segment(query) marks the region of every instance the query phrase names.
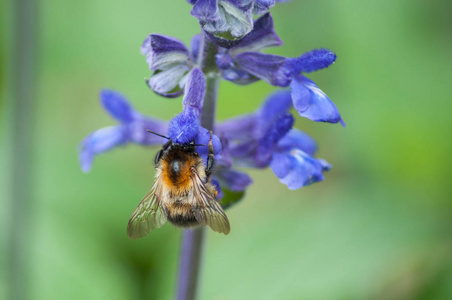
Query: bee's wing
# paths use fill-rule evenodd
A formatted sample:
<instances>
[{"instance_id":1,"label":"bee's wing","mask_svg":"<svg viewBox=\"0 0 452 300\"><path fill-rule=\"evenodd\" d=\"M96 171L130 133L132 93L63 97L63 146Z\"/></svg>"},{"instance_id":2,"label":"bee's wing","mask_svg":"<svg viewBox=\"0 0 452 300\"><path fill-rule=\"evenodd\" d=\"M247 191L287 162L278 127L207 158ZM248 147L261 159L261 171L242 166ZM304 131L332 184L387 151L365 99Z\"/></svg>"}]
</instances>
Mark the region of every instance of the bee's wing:
<instances>
[{"instance_id":1,"label":"bee's wing","mask_svg":"<svg viewBox=\"0 0 452 300\"><path fill-rule=\"evenodd\" d=\"M160 194L161 186L160 181L161 180L157 179L150 191L146 195L134 211L128 223L127 232L129 238L133 240L142 237L146 236L151 231L162 226L166 222L166 217L162 208L160 205L160 199L156 196Z\"/></svg>"},{"instance_id":2,"label":"bee's wing","mask_svg":"<svg viewBox=\"0 0 452 300\"><path fill-rule=\"evenodd\" d=\"M193 176L194 196L197 199L198 207L193 209L193 212L198 222L203 225L207 225L214 231L227 235L230 231L230 225L228 219L223 210L221 206L215 198L208 190L198 174L195 173Z\"/></svg>"}]
</instances>

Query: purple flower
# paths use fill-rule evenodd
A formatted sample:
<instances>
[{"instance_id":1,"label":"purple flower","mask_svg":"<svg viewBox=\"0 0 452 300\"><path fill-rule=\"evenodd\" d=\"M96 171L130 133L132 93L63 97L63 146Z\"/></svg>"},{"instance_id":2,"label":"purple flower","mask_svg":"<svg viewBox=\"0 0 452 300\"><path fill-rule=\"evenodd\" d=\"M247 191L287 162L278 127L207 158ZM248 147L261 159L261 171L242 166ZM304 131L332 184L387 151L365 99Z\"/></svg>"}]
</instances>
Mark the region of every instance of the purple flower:
<instances>
[{"instance_id":1,"label":"purple flower","mask_svg":"<svg viewBox=\"0 0 452 300\"><path fill-rule=\"evenodd\" d=\"M161 145L165 142L165 139L159 136L148 133L146 129L164 135L167 131L169 137L176 143L184 144L193 141L197 144L202 145L197 147L198 152L206 163L208 152L207 146L210 138L210 132L199 125L199 116L202 106L202 101L205 95L198 90L205 90L204 76L198 68L195 68L189 75L187 80L188 90L184 98L184 108L183 112L172 119L169 123L161 120L145 116L136 111L129 103L123 95L117 92L109 90L102 90L100 94L101 103L104 109L116 120L121 122L117 125L100 129L87 136L79 145L79 159L81 167L84 172L90 171L93 161L95 155L104 153L118 146L122 146L131 143L141 144L146 146ZM219 155L222 150L221 142L218 137L214 135L212 139L214 150L214 154Z\"/></svg>"},{"instance_id":2,"label":"purple flower","mask_svg":"<svg viewBox=\"0 0 452 300\"><path fill-rule=\"evenodd\" d=\"M331 166L322 159L316 159L299 149L295 148L286 152L276 152L271 163L271 168L275 175L279 178L281 183L286 184L290 190L298 189L316 182L321 181L324 179L323 171L327 171L331 169Z\"/></svg>"},{"instance_id":3,"label":"purple flower","mask_svg":"<svg viewBox=\"0 0 452 300\"><path fill-rule=\"evenodd\" d=\"M168 136L175 142L181 144L186 144L194 140L198 132L200 127L199 114L195 109L189 107L186 108L180 113L170 120L168 131Z\"/></svg>"},{"instance_id":4,"label":"purple flower","mask_svg":"<svg viewBox=\"0 0 452 300\"><path fill-rule=\"evenodd\" d=\"M183 111L172 119L169 124L168 135L174 142L184 144L193 141L199 130L200 124L199 118L201 113L205 94L206 85L204 75L198 67L195 67L188 75L186 86L186 92L183 99Z\"/></svg>"},{"instance_id":5,"label":"purple flower","mask_svg":"<svg viewBox=\"0 0 452 300\"><path fill-rule=\"evenodd\" d=\"M230 48L241 43L242 39L248 35L253 28L253 14L261 15L268 11L275 3L275 0L188 0L193 6L191 14L199 20L201 27L211 41L224 48Z\"/></svg>"},{"instance_id":6,"label":"purple flower","mask_svg":"<svg viewBox=\"0 0 452 300\"><path fill-rule=\"evenodd\" d=\"M288 112L292 106L292 99L289 91L280 91L272 94L255 113L227 120L216 127L216 133L228 140L227 146L223 142L223 153L229 154L234 165L244 167L265 168L270 166L277 177L291 189L296 189L324 179L323 172L328 170L332 167L323 160L312 157L317 149L315 141L305 133L292 128L294 119Z\"/></svg>"},{"instance_id":7,"label":"purple flower","mask_svg":"<svg viewBox=\"0 0 452 300\"><path fill-rule=\"evenodd\" d=\"M191 54L182 42L172 37L156 34L150 34L143 43L141 49L142 54L146 55L146 60L153 73L150 79L146 81L150 88L159 95L170 98L177 97L182 95L186 80L186 76L192 67L193 64L190 59Z\"/></svg>"},{"instance_id":8,"label":"purple flower","mask_svg":"<svg viewBox=\"0 0 452 300\"><path fill-rule=\"evenodd\" d=\"M267 13L255 21L253 30L241 43L227 51L217 55L216 60L217 66L221 70L224 79L240 84L248 84L261 79L275 86L291 88L293 104L300 116L316 121L335 123L339 122L345 126L339 112L334 104L317 86L313 81L300 74L307 73L329 67L336 59L336 55L328 49L317 49L304 53L299 57L291 58L258 52L265 48L282 45L282 42L274 31L271 15Z\"/></svg>"},{"instance_id":9,"label":"purple flower","mask_svg":"<svg viewBox=\"0 0 452 300\"><path fill-rule=\"evenodd\" d=\"M342 119L335 105L317 86L313 81L308 78L301 75L296 75L290 85L292 92L293 105L298 112L300 116L310 119L317 122L324 122L335 123L340 122L345 128L345 123Z\"/></svg>"},{"instance_id":10,"label":"purple flower","mask_svg":"<svg viewBox=\"0 0 452 300\"><path fill-rule=\"evenodd\" d=\"M123 95L117 92L109 90L101 90L100 97L101 104L108 114L118 121L118 125L113 126L100 129L90 134L83 140L79 146L79 159L81 167L84 172L90 171L93 161L95 155L103 153L116 147L125 145L129 143L134 143L144 145L151 145L162 144L164 139L158 136L147 133L146 129L159 133L165 133L167 130L168 123L154 118L145 116L139 113L131 106Z\"/></svg>"}]
</instances>

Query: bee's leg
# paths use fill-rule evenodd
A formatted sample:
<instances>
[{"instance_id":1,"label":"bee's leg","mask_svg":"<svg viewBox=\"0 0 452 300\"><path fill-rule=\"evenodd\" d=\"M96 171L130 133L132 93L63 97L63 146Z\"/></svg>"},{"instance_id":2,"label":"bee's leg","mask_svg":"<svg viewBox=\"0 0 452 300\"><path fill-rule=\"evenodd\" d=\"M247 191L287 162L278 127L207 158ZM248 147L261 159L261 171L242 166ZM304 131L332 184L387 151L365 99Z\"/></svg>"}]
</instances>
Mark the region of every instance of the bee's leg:
<instances>
[{"instance_id":1,"label":"bee's leg","mask_svg":"<svg viewBox=\"0 0 452 300\"><path fill-rule=\"evenodd\" d=\"M157 153L154 160L155 165L157 166L157 165L160 161L163 156L164 152L171 146L172 142L171 140L168 140L168 142L164 144L160 150Z\"/></svg>"},{"instance_id":2,"label":"bee's leg","mask_svg":"<svg viewBox=\"0 0 452 300\"><path fill-rule=\"evenodd\" d=\"M215 163L214 150L212 142L212 131L209 131L210 135L210 139L208 145L208 154L206 172L207 180L209 182L212 169Z\"/></svg>"}]
</instances>

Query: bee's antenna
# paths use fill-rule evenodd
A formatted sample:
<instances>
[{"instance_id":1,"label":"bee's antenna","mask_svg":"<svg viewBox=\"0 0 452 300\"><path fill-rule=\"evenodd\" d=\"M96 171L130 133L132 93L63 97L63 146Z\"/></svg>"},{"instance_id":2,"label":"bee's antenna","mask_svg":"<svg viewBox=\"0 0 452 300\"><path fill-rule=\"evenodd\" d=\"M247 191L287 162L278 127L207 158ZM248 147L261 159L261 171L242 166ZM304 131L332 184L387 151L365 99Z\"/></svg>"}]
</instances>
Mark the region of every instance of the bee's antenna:
<instances>
[{"instance_id":1,"label":"bee's antenna","mask_svg":"<svg viewBox=\"0 0 452 300\"><path fill-rule=\"evenodd\" d=\"M205 144L193 144L193 146L208 146Z\"/></svg>"},{"instance_id":2,"label":"bee's antenna","mask_svg":"<svg viewBox=\"0 0 452 300\"><path fill-rule=\"evenodd\" d=\"M154 132L148 129L146 129L146 131L155 135L165 138L169 140L170 138L160 134Z\"/></svg>"}]
</instances>

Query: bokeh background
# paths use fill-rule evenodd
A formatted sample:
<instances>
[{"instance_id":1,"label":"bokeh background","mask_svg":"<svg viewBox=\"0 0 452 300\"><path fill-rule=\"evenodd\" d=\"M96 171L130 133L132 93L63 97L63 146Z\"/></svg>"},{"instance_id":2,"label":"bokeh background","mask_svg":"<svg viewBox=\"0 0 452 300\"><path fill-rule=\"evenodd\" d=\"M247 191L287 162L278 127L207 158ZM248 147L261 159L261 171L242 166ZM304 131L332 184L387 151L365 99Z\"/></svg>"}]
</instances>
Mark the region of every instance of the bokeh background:
<instances>
[{"instance_id":1,"label":"bokeh background","mask_svg":"<svg viewBox=\"0 0 452 300\"><path fill-rule=\"evenodd\" d=\"M334 165L323 182L295 191L288 191L269 170L251 171L254 181L244 200L226 212L233 227L228 237L209 232L205 250L201 290L202 299L452 299L452 251L451 152L452 6L450 1L399 0L337 1L294 0L272 8L276 30L286 45L265 52L295 57L313 48L326 47L336 52L339 58L333 67L309 75L337 105L348 127L317 123L297 117L296 126L312 135L319 143L319 155ZM184 1L103 1L99 0L67 1L48 0L37 3L35 78L21 89L33 88L35 92L25 121L31 125L25 138L15 138L14 111L20 108L14 98L14 42L17 38L13 1L0 1L1 124L0 239L0 299L8 299L11 270L23 273L20 287L29 299L169 299L174 296L181 231L167 224L142 240L130 241L124 232L130 215L153 182L153 157L157 148L145 148L133 145L118 149L96 158L91 173L82 174L77 161L77 144L90 132L114 123L99 106L98 93L104 87L122 91L142 113L169 119L181 110L181 99L168 100L158 97L147 88L142 79L151 75L139 48L148 33L161 33L176 37L187 43L200 30L197 21L189 15L190 6ZM222 81L217 112L219 120L255 110L267 94L276 88L261 82L243 87ZM14 155L16 147L28 149L23 180L11 182L18 162ZM14 212L14 189L20 188L29 194L18 214ZM20 249L11 249L11 241L19 241Z\"/></svg>"}]
</instances>

